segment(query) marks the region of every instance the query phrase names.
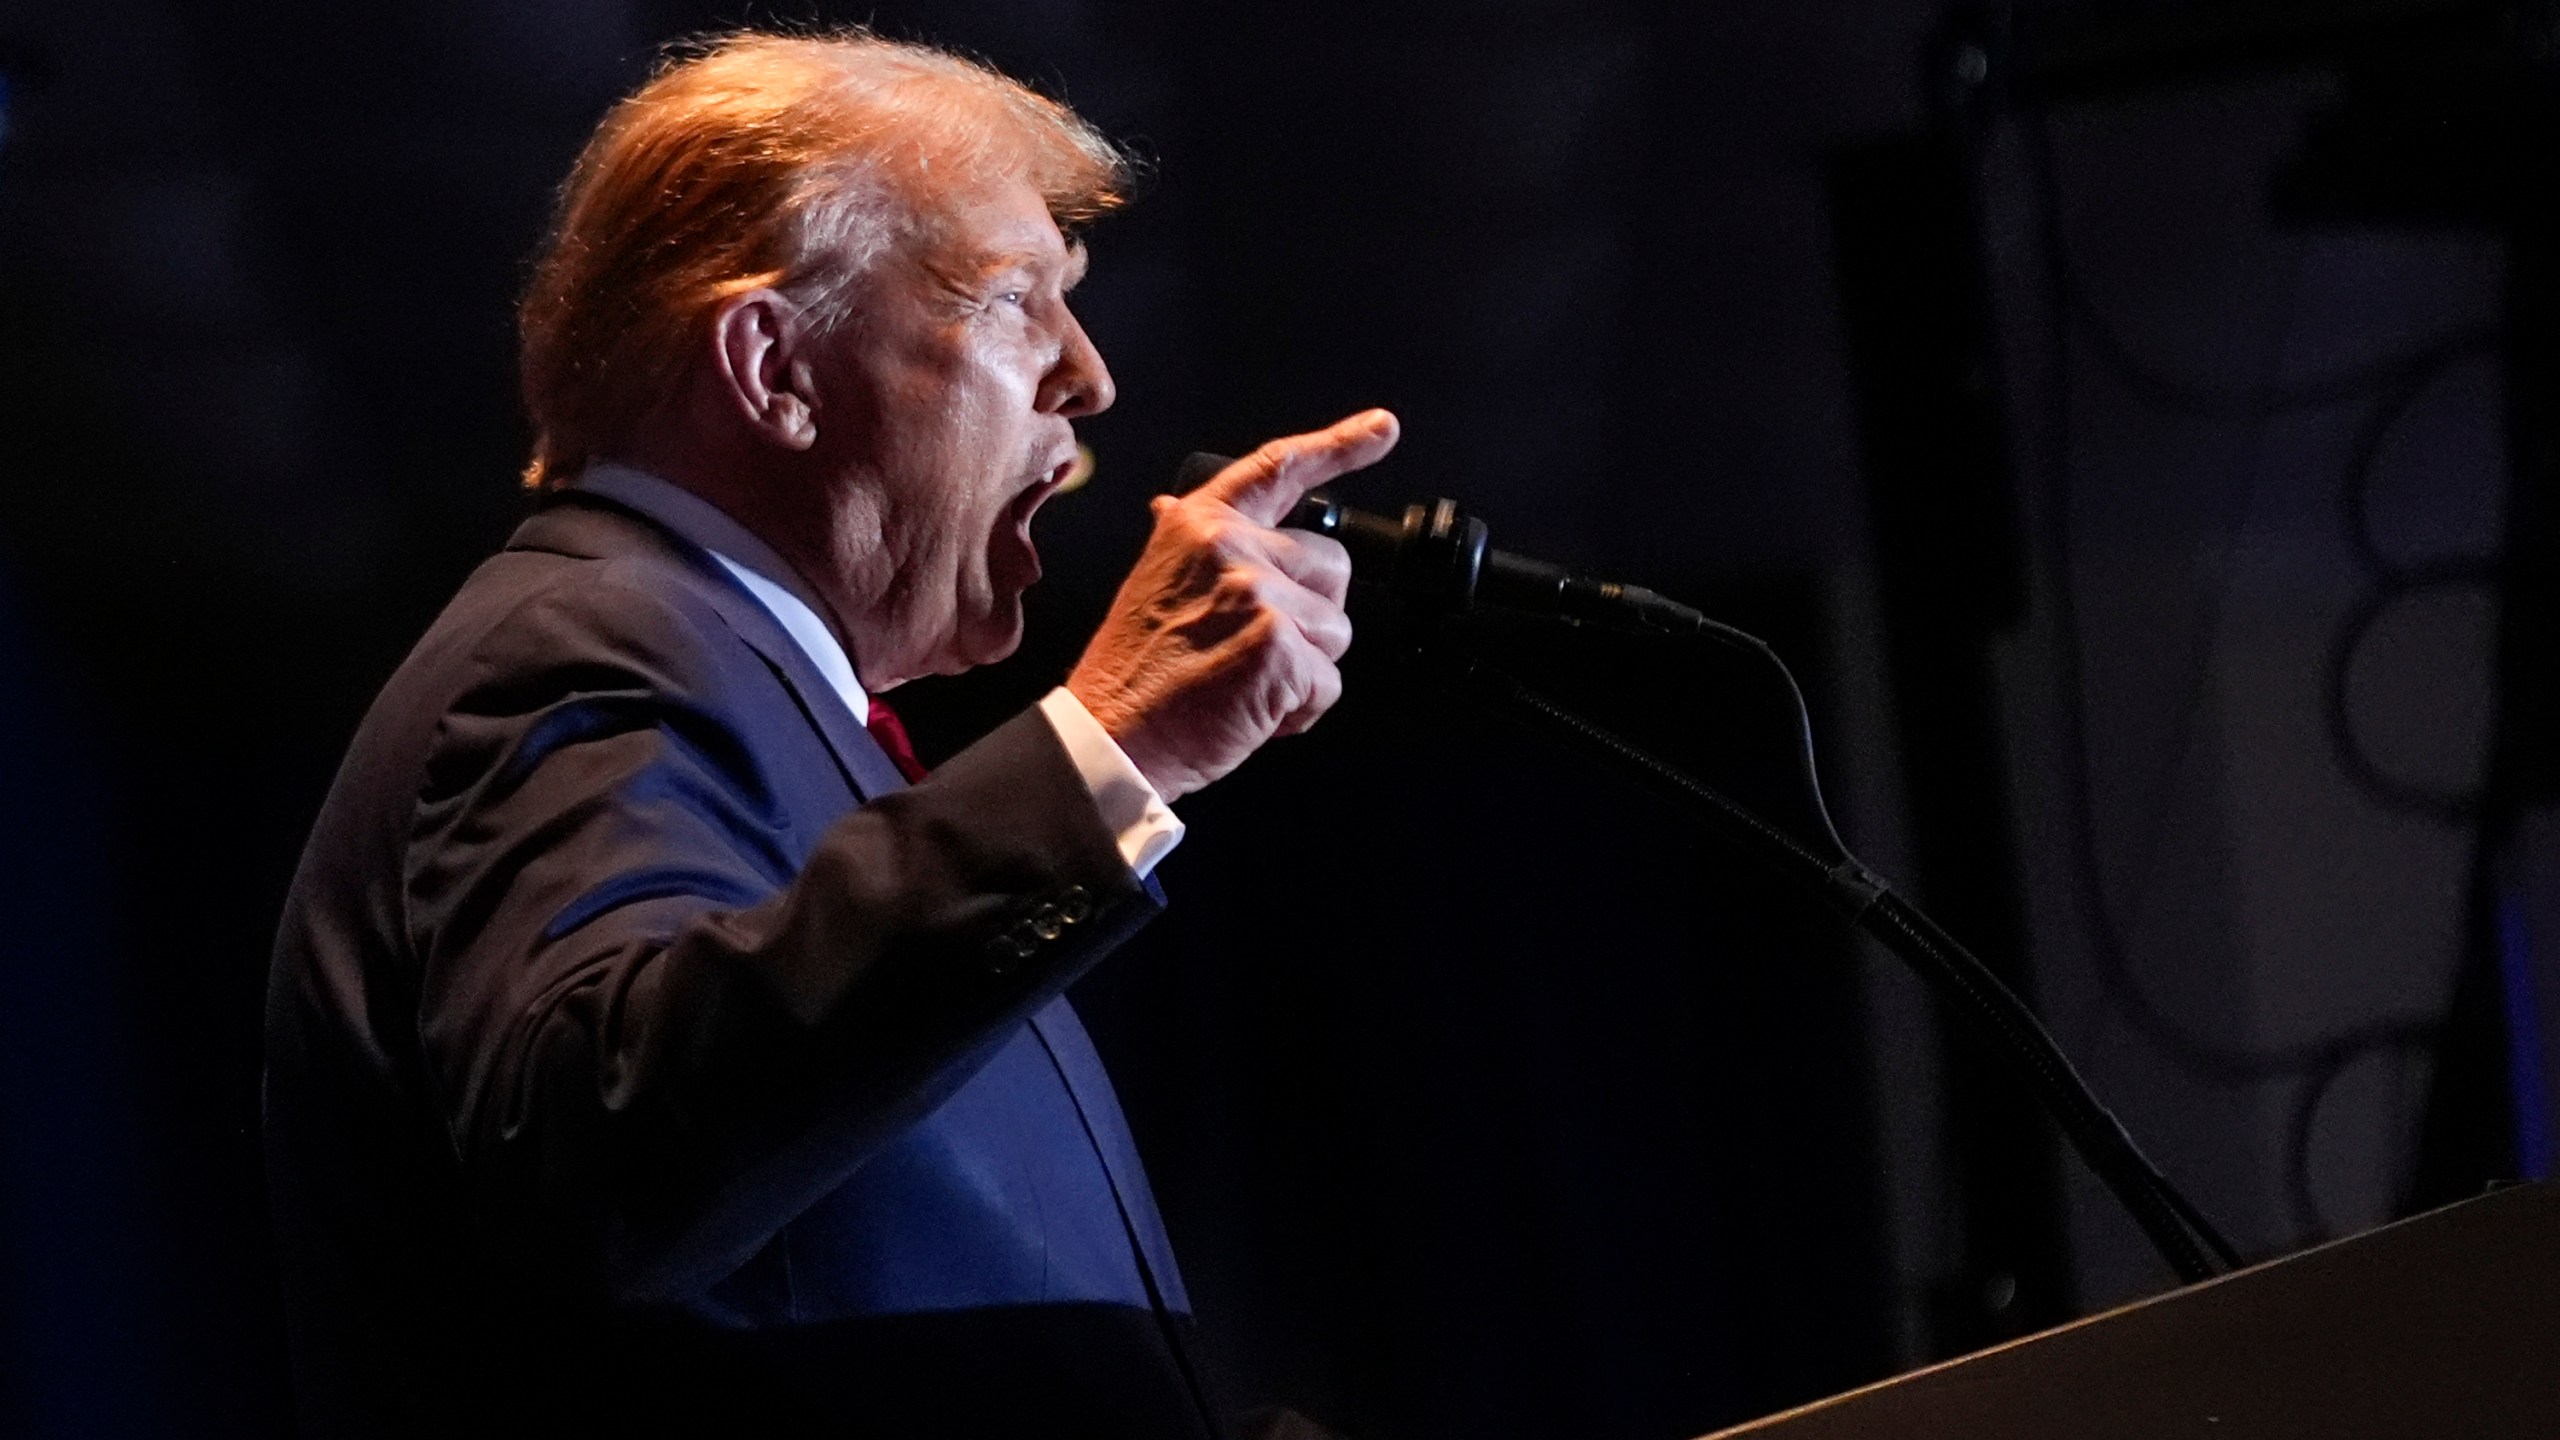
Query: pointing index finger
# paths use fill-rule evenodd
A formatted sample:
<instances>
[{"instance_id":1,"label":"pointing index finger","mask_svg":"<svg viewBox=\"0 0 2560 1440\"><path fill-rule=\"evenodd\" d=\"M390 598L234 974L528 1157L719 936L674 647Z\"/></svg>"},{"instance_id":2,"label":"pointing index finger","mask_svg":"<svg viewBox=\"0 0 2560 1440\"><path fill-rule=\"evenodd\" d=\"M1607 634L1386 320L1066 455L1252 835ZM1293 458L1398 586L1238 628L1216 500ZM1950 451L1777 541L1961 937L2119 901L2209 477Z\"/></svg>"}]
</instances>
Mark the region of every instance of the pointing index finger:
<instances>
[{"instance_id":1,"label":"pointing index finger","mask_svg":"<svg viewBox=\"0 0 2560 1440\"><path fill-rule=\"evenodd\" d=\"M1345 473L1365 467L1384 457L1396 444L1401 429L1395 415L1383 409L1373 409L1346 418L1323 430L1272 440L1211 478L1198 492L1227 505L1258 525L1277 525L1306 492Z\"/></svg>"}]
</instances>

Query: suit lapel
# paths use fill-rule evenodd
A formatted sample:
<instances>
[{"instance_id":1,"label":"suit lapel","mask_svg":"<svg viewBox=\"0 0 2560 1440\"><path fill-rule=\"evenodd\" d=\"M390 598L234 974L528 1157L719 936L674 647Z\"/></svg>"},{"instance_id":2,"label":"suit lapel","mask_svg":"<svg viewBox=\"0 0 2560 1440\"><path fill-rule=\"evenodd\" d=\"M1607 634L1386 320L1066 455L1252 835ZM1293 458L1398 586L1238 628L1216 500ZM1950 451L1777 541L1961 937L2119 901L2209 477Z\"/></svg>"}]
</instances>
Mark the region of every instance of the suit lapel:
<instances>
[{"instance_id":1,"label":"suit lapel","mask_svg":"<svg viewBox=\"0 0 2560 1440\"><path fill-rule=\"evenodd\" d=\"M703 568L717 573L719 588L705 597L743 641L766 661L794 696L803 713L824 738L857 795L867 801L907 788L902 774L861 721L852 716L807 655L762 605L705 555Z\"/></svg>"},{"instance_id":2,"label":"suit lapel","mask_svg":"<svg viewBox=\"0 0 2560 1440\"><path fill-rule=\"evenodd\" d=\"M738 638L763 659L791 695L806 720L822 738L858 800L867 802L906 788L905 779L859 718L852 715L808 655L763 605L705 551L633 511L603 498L573 493L559 495L520 526L507 548L544 550L601 559L651 551L677 564L690 592L709 606Z\"/></svg>"}]
</instances>

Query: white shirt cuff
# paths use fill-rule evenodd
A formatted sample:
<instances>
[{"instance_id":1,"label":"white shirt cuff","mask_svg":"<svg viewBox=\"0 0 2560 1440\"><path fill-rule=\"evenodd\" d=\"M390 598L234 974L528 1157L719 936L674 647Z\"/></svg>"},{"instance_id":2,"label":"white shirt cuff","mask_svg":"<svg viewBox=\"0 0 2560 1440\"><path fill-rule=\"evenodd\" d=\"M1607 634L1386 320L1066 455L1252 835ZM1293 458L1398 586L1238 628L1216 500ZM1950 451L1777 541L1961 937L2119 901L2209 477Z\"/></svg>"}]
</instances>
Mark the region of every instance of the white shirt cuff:
<instances>
[{"instance_id":1,"label":"white shirt cuff","mask_svg":"<svg viewBox=\"0 0 2560 1440\"><path fill-rule=\"evenodd\" d=\"M1081 701L1063 686L1050 692L1038 703L1090 791L1106 826L1114 832L1120 852L1134 874L1143 880L1182 839L1186 828Z\"/></svg>"}]
</instances>

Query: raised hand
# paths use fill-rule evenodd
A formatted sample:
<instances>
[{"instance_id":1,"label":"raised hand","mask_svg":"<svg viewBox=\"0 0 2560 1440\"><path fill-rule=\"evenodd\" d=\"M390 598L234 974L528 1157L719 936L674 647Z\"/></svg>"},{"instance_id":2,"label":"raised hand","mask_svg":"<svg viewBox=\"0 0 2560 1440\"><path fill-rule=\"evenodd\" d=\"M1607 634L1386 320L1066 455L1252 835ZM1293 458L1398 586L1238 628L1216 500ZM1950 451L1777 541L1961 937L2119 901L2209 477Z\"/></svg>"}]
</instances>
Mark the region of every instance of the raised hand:
<instances>
[{"instance_id":1,"label":"raised hand","mask_svg":"<svg viewBox=\"0 0 2560 1440\"><path fill-rule=\"evenodd\" d=\"M1307 491L1386 456L1398 440L1399 423L1388 411L1370 409L1319 431L1269 441L1184 497L1156 496L1154 534L1066 684L1168 801L1223 777L1271 737L1306 730L1341 696L1338 663L1352 641L1343 607L1352 568L1343 547L1328 537L1275 528Z\"/></svg>"}]
</instances>

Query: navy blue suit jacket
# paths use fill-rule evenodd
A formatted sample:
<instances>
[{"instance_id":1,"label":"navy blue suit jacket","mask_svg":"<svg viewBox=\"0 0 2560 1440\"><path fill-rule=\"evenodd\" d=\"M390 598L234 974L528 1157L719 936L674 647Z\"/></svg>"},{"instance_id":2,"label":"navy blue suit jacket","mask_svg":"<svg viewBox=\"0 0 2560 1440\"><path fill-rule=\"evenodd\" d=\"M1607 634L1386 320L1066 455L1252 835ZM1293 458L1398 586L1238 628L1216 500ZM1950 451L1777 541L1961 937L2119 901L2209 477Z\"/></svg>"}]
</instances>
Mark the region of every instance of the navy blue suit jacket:
<instances>
[{"instance_id":1,"label":"navy blue suit jacket","mask_svg":"<svg viewBox=\"0 0 2560 1440\"><path fill-rule=\"evenodd\" d=\"M1133 878L1045 718L1027 712L910 789L784 630L705 553L610 503L556 498L469 579L368 713L314 829L281 928L269 995L265 1130L306 1426L310 1433L622 1432L1192 1435L1205 1423L1179 1346L1188 1306L1119 1106L1062 989L1161 906L1160 893Z\"/></svg>"}]
</instances>

